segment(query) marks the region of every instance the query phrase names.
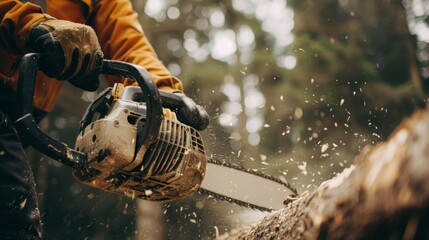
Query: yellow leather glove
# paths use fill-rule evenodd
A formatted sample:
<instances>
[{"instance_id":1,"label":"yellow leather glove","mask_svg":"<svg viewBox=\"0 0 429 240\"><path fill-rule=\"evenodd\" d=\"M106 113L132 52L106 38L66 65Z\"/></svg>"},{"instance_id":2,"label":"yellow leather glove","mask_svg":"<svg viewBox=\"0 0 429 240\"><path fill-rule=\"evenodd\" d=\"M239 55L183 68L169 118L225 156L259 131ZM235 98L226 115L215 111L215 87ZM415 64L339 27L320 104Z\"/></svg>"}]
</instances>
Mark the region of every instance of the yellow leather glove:
<instances>
[{"instance_id":1,"label":"yellow leather glove","mask_svg":"<svg viewBox=\"0 0 429 240\"><path fill-rule=\"evenodd\" d=\"M62 20L51 19L34 26L31 30L27 44L28 48L34 51L45 55L45 60L40 69L48 76L62 80L67 80L75 86L88 91L95 91L99 85L99 81L98 77L101 71L103 56L95 31L89 26L68 21Z\"/></svg>"}]
</instances>

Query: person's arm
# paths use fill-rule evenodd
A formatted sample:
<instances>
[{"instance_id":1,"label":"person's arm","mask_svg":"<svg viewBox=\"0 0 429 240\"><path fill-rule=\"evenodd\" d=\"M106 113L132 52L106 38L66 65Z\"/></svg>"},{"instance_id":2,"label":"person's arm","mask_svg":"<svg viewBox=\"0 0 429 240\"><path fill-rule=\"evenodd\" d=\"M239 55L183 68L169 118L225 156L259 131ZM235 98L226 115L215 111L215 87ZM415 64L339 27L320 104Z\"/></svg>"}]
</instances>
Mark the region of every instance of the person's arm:
<instances>
[{"instance_id":1,"label":"person's arm","mask_svg":"<svg viewBox=\"0 0 429 240\"><path fill-rule=\"evenodd\" d=\"M99 0L93 11L90 23L96 32L103 52L106 59L110 59L124 61L145 67L152 77L160 90L171 91L183 91L182 83L178 79L171 75L162 62L158 58L153 48L146 37L139 22L137 13L133 9L130 0ZM110 85L118 79L107 78ZM126 85L131 83L126 81Z\"/></svg>"},{"instance_id":2,"label":"person's arm","mask_svg":"<svg viewBox=\"0 0 429 240\"><path fill-rule=\"evenodd\" d=\"M47 20L50 16L45 15L39 6L29 3L24 4L16 0L2 0L0 3L0 17L1 21L0 26L0 47L16 54L21 54L26 52L26 43L29 37L30 31L31 28L41 22Z\"/></svg>"},{"instance_id":3,"label":"person's arm","mask_svg":"<svg viewBox=\"0 0 429 240\"><path fill-rule=\"evenodd\" d=\"M23 54L27 52L35 52L44 54L45 59L40 68L47 76L61 80L68 80L74 85L81 88L94 91L98 86L98 76L101 70L102 54L96 35L93 29L88 26L63 20L58 20L44 13L40 7L34 4L28 3L23 4L19 1L13 0L0 0L0 15L1 19L0 28L0 47L15 54Z\"/></svg>"}]
</instances>

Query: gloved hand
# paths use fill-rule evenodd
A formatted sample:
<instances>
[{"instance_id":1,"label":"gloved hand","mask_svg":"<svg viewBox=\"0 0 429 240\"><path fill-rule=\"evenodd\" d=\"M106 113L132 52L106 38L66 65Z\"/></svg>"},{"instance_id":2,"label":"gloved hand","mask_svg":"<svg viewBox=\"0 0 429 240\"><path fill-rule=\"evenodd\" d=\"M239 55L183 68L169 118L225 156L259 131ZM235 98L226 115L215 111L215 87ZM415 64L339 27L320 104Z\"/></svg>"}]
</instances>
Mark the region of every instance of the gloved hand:
<instances>
[{"instance_id":1,"label":"gloved hand","mask_svg":"<svg viewBox=\"0 0 429 240\"><path fill-rule=\"evenodd\" d=\"M68 80L72 85L88 91L95 91L99 86L99 81L98 77L101 71L103 56L95 31L90 27L85 25L63 20L50 19L35 26L31 29L30 35L27 44L28 48L34 51L45 55L45 61L40 68L47 76L63 80Z\"/></svg>"}]
</instances>

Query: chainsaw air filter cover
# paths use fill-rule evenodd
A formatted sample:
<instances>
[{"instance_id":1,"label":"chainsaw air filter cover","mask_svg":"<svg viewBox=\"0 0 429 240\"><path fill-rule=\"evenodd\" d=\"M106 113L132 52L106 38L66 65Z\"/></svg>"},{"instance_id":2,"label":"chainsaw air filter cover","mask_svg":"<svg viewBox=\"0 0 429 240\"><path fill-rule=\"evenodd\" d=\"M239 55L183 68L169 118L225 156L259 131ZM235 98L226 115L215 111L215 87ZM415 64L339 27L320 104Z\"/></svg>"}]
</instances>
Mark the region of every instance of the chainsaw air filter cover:
<instances>
[{"instance_id":1,"label":"chainsaw air filter cover","mask_svg":"<svg viewBox=\"0 0 429 240\"><path fill-rule=\"evenodd\" d=\"M140 87L127 87L117 90L118 86L113 89L113 99L108 105L108 109L105 114L101 114L81 131L76 142L76 150L87 154L88 160L83 167L73 170L74 177L81 183L97 188L147 200L158 201L176 200L190 195L198 189L204 177L207 160L202 139L197 130L178 121L174 113L168 109L164 109L164 117L161 123L157 140L147 146L143 145L139 147L137 141L140 128L145 124L146 114L146 104L142 101Z\"/></svg>"}]
</instances>

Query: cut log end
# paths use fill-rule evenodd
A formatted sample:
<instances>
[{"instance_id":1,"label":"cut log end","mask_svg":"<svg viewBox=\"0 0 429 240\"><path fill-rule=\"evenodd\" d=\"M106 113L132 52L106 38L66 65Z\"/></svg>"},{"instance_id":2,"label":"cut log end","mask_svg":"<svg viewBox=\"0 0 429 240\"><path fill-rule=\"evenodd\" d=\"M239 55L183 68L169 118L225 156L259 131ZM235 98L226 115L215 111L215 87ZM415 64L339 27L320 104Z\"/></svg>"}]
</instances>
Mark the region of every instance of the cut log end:
<instances>
[{"instance_id":1,"label":"cut log end","mask_svg":"<svg viewBox=\"0 0 429 240\"><path fill-rule=\"evenodd\" d=\"M314 192L302 194L283 209L269 215L259 222L251 226L225 234L219 239L429 239L429 110L418 112L398 126L386 141L375 146L365 148L363 152L355 158L355 164L334 178L323 183Z\"/></svg>"}]
</instances>

